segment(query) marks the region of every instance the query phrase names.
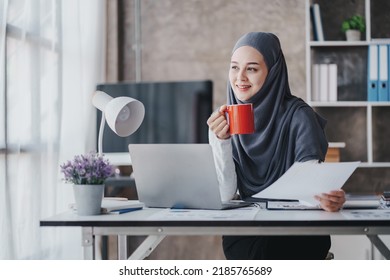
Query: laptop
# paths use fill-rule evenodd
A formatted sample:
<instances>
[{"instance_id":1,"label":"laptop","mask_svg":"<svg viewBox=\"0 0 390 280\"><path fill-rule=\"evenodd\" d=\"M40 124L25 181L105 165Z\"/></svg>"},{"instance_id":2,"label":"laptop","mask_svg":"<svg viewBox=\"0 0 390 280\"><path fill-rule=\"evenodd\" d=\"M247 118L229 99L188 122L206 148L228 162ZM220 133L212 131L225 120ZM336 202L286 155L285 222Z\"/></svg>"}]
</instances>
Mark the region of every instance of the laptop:
<instances>
[{"instance_id":1,"label":"laptop","mask_svg":"<svg viewBox=\"0 0 390 280\"><path fill-rule=\"evenodd\" d=\"M253 205L248 202L238 201L222 202L220 194L211 146L208 144L128 144L132 164L134 177L139 200L144 203L146 207L188 209L213 209L218 210L242 207Z\"/></svg>"}]
</instances>

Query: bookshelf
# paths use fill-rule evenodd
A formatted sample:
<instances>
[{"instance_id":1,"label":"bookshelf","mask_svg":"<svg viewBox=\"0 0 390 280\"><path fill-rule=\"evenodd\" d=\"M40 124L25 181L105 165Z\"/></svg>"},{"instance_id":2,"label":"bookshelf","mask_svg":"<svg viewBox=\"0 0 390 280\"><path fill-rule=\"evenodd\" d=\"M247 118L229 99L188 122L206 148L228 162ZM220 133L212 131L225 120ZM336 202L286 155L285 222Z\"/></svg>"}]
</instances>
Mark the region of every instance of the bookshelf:
<instances>
[{"instance_id":1,"label":"bookshelf","mask_svg":"<svg viewBox=\"0 0 390 280\"><path fill-rule=\"evenodd\" d=\"M390 137L390 101L372 102L367 101L367 78L368 52L369 46L380 42L390 43L390 22L387 18L390 11L390 1L382 0L341 0L337 1L315 0L306 0L305 12L306 20L306 100L314 109L328 120L326 131L329 142L342 142L346 144L344 148L339 149L337 157L342 161L362 161L361 165L346 183L344 189L347 193L368 194L377 194L390 189L390 146L387 142ZM313 99L312 90L313 83L312 69L313 63L337 63L337 90L338 95L336 101L321 101ZM341 24L344 19L356 13L364 15L366 22L366 31L361 41L346 41L345 36L341 31ZM319 4L324 35L324 41L315 41L313 35L310 11L310 6L314 3Z\"/></svg>"},{"instance_id":2,"label":"bookshelf","mask_svg":"<svg viewBox=\"0 0 390 280\"><path fill-rule=\"evenodd\" d=\"M305 0L306 44L306 101L320 114L328 120L326 131L329 142L345 142L345 147L338 151L333 150L333 155L330 155L330 159L335 158L344 161L361 161L360 166L348 180L343 188L347 193L356 194L377 194L390 189L390 147L388 143L390 138L390 101L373 102L367 101L367 82L369 51L370 46L379 42L390 44L390 22L388 18L390 11L390 0L340 0L336 1L318 0ZM381 259L382 257L372 246L366 238L347 236L332 236L332 246L330 250L335 254L335 259ZM322 63L337 63L337 101L324 101L314 100L312 90L314 77L312 71L313 65ZM359 14L365 16L366 30L359 41L346 41L345 36L341 31L341 24L343 20L355 14ZM319 4L324 37L323 41L314 40L313 26L311 21L310 6L314 4ZM388 238L385 242L389 244Z\"/></svg>"},{"instance_id":3,"label":"bookshelf","mask_svg":"<svg viewBox=\"0 0 390 280\"><path fill-rule=\"evenodd\" d=\"M332 1L320 0L306 0L306 97L307 101L314 109L328 120L327 134L330 142L345 142L346 146L341 156L342 161L362 160L361 168L390 168L390 146L383 143L390 135L390 122L388 128L382 119L390 117L390 101L372 102L367 101L367 77L368 49L370 45L381 43L390 44L390 24L387 18L390 11L390 1L380 0L357 0L353 1L347 0ZM313 87L315 83L313 75L313 64L328 64L333 63L337 64L337 101L320 101L313 96ZM355 14L359 14L365 16L366 30L360 41L346 41L345 36L341 31L341 24L344 19ZM313 4L319 4L324 37L323 41L315 41L310 9Z\"/></svg>"}]
</instances>

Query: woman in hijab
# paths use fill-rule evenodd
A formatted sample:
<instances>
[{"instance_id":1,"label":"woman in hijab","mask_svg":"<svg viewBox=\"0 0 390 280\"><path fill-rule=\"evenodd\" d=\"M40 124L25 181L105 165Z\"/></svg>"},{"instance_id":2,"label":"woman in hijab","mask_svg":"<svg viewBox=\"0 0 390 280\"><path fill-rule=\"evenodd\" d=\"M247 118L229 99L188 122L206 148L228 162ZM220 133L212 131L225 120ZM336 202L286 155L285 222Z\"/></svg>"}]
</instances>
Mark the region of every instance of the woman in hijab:
<instances>
[{"instance_id":1,"label":"woman in hijab","mask_svg":"<svg viewBox=\"0 0 390 280\"><path fill-rule=\"evenodd\" d=\"M232 53L229 73L228 94L228 104L241 104L252 103L255 117L255 130L254 134L230 135L229 128L224 112L226 105L221 106L218 111L214 112L207 121L209 128L209 140L213 150L223 200L229 200L233 198L238 190L242 200L249 200L251 196L267 188L288 170L294 162L303 162L310 161L314 163L324 161L327 150L328 144L324 131L326 121L301 99L291 94L288 81L287 68L278 37L271 33L254 32L243 35L237 42ZM325 259L330 247L330 236L223 236L223 249L227 259ZM327 211L338 211L345 202L345 193L341 190L336 190L325 194L319 194L315 197L323 209Z\"/></svg>"}]
</instances>

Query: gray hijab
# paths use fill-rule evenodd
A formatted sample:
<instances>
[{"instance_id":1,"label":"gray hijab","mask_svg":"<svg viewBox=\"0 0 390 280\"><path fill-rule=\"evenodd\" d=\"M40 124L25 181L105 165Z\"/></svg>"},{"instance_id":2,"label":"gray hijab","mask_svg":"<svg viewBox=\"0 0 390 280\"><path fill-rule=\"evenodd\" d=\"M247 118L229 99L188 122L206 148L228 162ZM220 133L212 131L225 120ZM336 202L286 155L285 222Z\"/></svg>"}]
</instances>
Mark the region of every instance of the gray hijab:
<instances>
[{"instance_id":1,"label":"gray hijab","mask_svg":"<svg viewBox=\"0 0 390 280\"><path fill-rule=\"evenodd\" d=\"M233 156L236 168L238 186L241 196L245 199L266 188L279 178L296 161L301 162L314 159L324 160L328 145L324 131L326 121L317 114L301 99L292 95L289 86L287 68L279 40L273 33L253 32L241 37L236 44L232 53L241 46L251 46L260 52L263 56L268 69L268 75L261 89L255 95L245 102L238 100L235 96L232 88L228 82L228 104L234 104L253 103L255 118L255 134L237 135L232 135L233 151Z\"/></svg>"}]
</instances>

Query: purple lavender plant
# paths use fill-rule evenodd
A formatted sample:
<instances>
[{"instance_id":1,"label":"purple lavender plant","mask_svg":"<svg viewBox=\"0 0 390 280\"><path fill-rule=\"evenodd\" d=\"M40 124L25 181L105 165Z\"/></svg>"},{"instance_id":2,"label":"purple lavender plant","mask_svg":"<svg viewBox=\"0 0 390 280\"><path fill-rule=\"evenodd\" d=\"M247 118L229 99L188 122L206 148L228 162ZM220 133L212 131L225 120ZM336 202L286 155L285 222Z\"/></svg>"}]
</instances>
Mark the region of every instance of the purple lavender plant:
<instances>
[{"instance_id":1,"label":"purple lavender plant","mask_svg":"<svg viewBox=\"0 0 390 280\"><path fill-rule=\"evenodd\" d=\"M61 171L64 175L65 182L76 184L89 184L94 185L103 184L105 180L113 174L113 166L109 164L108 159L104 159L103 156L97 154L93 152L83 155L76 155L72 161L68 161L60 166Z\"/></svg>"}]
</instances>

